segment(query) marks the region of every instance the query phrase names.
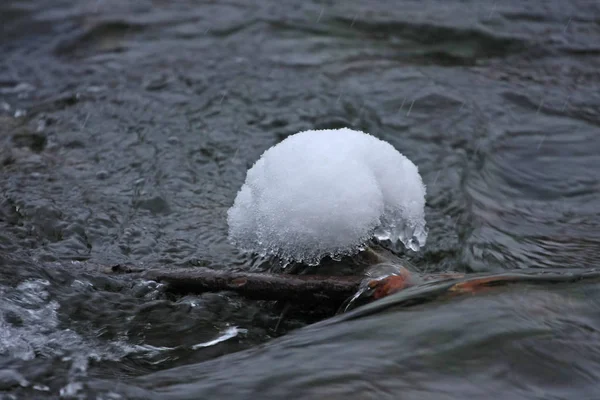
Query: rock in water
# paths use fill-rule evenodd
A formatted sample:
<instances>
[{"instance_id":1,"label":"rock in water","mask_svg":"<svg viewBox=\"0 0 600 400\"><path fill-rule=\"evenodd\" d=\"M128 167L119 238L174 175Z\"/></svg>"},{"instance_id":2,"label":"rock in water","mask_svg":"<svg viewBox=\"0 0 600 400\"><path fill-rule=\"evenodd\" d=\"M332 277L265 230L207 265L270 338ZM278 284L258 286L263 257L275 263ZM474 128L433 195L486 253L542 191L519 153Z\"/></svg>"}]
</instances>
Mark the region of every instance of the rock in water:
<instances>
[{"instance_id":1,"label":"rock in water","mask_svg":"<svg viewBox=\"0 0 600 400\"><path fill-rule=\"evenodd\" d=\"M333 130L308 130L291 136L264 152L260 159L248 170L245 182L238 193L233 206L228 210L229 240L240 249L264 255L273 255L285 261L293 261L316 265L325 256L337 257L354 254L363 249L365 242L374 237L383 240L400 241L407 247L415 251L425 244L427 233L424 217L425 187L415 165L388 143L363 132L345 128Z\"/></svg>"}]
</instances>

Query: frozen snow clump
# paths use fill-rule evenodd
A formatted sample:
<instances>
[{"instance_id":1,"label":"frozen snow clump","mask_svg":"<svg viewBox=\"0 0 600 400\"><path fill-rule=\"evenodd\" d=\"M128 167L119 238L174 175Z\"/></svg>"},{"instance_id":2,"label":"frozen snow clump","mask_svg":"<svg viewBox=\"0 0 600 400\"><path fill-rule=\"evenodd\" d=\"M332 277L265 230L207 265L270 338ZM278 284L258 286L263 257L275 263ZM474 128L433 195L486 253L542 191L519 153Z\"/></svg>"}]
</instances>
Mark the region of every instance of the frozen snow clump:
<instances>
[{"instance_id":1,"label":"frozen snow clump","mask_svg":"<svg viewBox=\"0 0 600 400\"><path fill-rule=\"evenodd\" d=\"M425 244L427 233L424 217L425 187L415 165L388 143L362 132L345 128L332 130L309 130L292 135L263 153L260 159L248 170L245 182L239 191L232 207L228 210L229 240L240 249L264 255L273 255L285 261L295 261L315 265L325 256L337 257L354 254L363 249L364 243L373 237L383 240L400 241L407 247L415 251Z\"/></svg>"}]
</instances>

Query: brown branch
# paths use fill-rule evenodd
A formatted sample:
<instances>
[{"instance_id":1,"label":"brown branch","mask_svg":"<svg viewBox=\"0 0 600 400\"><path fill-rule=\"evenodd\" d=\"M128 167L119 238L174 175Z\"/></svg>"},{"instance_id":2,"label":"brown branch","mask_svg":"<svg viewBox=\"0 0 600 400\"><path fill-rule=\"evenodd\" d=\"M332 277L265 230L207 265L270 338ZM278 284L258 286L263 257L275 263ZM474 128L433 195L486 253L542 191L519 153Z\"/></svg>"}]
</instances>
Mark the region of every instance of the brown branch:
<instances>
[{"instance_id":1,"label":"brown branch","mask_svg":"<svg viewBox=\"0 0 600 400\"><path fill-rule=\"evenodd\" d=\"M113 274L132 274L167 284L168 291L178 294L231 291L250 299L261 300L277 300L295 303L304 307L317 304L338 307L355 295L366 276L337 276L254 273L239 271L215 270L206 268L154 269L149 270L119 265L115 265L105 272ZM440 285L438 293L430 299L444 294L448 295L473 294L491 289L494 286L518 283L558 283L592 279L600 280L600 269L584 270L577 274L560 271L534 270L501 273L503 274L469 276L461 273L447 273L427 275L415 279L416 275L405 269L400 269L398 274L372 280L366 283L369 290L363 293L359 299L354 299L355 306L373 301L391 295L416 284L420 281L428 282L439 281Z\"/></svg>"},{"instance_id":2,"label":"brown branch","mask_svg":"<svg viewBox=\"0 0 600 400\"><path fill-rule=\"evenodd\" d=\"M268 300L280 300L307 303L321 303L326 302L341 303L349 297L355 294L361 281L365 278L361 276L341 276L295 275L237 272L211 269L207 268L195 268L191 269L158 270L154 269L142 273L145 278L168 284L169 290L178 293L196 293L226 291L232 291L251 299Z\"/></svg>"}]
</instances>

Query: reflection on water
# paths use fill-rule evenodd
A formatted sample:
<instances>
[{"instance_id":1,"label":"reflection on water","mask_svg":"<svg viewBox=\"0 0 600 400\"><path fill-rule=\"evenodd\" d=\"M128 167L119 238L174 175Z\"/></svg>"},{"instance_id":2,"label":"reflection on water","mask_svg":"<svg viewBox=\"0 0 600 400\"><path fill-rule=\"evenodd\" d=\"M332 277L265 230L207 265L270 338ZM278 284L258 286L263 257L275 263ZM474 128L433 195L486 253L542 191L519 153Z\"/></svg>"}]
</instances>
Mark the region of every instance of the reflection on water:
<instances>
[{"instance_id":1,"label":"reflection on water","mask_svg":"<svg viewBox=\"0 0 600 400\"><path fill-rule=\"evenodd\" d=\"M417 272L497 272L534 268L587 269L598 266L600 221L597 200L599 191L600 59L597 52L599 4L583 0L545 2L543 6L523 1L446 1L322 4L315 1L292 5L272 1L215 3L138 1L8 0L0 3L0 193L0 388L20 398L118 398L211 398L217 396L279 398L283 397L408 398L593 398L599 371L598 297L595 283L517 284L470 295L415 301L446 284L422 285L393 298L397 305L353 320L346 315L296 331L313 320L294 315L285 318L280 332L274 331L283 307L220 293L175 298L154 282L138 282L128 276L105 276L100 265L128 263L158 266L262 268L260 261L236 251L227 241L226 212L252 163L270 146L297 131L348 126L384 138L417 164L427 186L428 245L421 252L401 254Z\"/></svg>"}]
</instances>

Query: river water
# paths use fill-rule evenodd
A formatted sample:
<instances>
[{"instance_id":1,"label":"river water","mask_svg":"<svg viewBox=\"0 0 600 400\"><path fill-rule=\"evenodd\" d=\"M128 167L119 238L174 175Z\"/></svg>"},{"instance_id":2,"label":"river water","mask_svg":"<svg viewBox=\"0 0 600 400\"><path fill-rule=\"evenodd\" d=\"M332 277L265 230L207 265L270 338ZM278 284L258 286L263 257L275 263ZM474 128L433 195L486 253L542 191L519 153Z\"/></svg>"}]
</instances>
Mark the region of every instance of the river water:
<instances>
[{"instance_id":1,"label":"river water","mask_svg":"<svg viewBox=\"0 0 600 400\"><path fill-rule=\"evenodd\" d=\"M423 251L404 255L416 271L481 273L548 268L573 276L599 266L600 255L600 2L585 0L445 0L345 2L315 1L3 0L0 9L0 399L58 398L103 399L313 398L376 399L600 399L600 286L592 281L501 286L476 295L444 297L424 302L405 301L436 287L418 287L384 300L373 312L342 315L313 324L304 317L286 317L281 331L274 331L281 310L275 306L222 293L180 297L168 294L160 284L101 273L105 266L120 263L164 267L254 268L258 261L235 250L227 241L226 213L249 168L265 149L299 130L348 126L369 132L388 141L417 164L428 188L426 216L431 233Z\"/></svg>"}]
</instances>

